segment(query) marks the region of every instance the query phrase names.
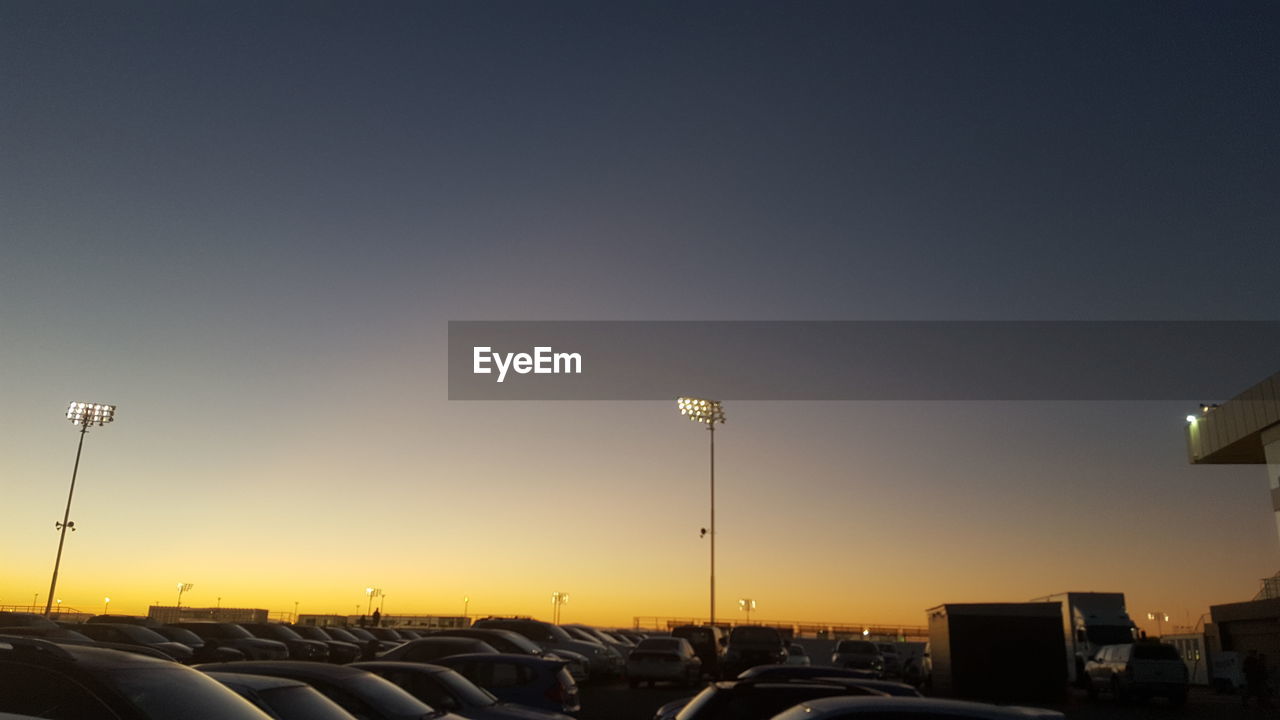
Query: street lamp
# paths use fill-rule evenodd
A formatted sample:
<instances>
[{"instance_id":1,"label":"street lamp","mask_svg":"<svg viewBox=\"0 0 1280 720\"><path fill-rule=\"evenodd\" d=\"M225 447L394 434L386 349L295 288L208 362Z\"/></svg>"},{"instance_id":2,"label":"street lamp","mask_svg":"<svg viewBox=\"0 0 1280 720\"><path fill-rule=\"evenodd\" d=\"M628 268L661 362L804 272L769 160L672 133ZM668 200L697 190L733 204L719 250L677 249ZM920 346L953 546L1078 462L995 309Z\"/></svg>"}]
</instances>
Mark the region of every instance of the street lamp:
<instances>
[{"instance_id":1,"label":"street lamp","mask_svg":"<svg viewBox=\"0 0 1280 720\"><path fill-rule=\"evenodd\" d=\"M366 615L369 615L372 609L372 600L374 597L378 597L382 595L382 590L378 588L367 587L365 591L368 598L367 604Z\"/></svg>"},{"instance_id":2,"label":"street lamp","mask_svg":"<svg viewBox=\"0 0 1280 720\"><path fill-rule=\"evenodd\" d=\"M55 522L55 529L60 530L60 538L52 576L50 589L45 610L45 616L51 614L66 533L68 529L74 530L74 523L69 520L69 515L84 438L90 426L96 425L100 427L114 420L115 406L93 403L71 402L66 413L67 419L80 427L80 435L70 488L62 523Z\"/></svg>"},{"instance_id":3,"label":"street lamp","mask_svg":"<svg viewBox=\"0 0 1280 720\"><path fill-rule=\"evenodd\" d=\"M177 583L176 585L178 593L176 606L180 611L182 595L193 588L193 584L189 583Z\"/></svg>"},{"instance_id":4,"label":"street lamp","mask_svg":"<svg viewBox=\"0 0 1280 720\"><path fill-rule=\"evenodd\" d=\"M725 423L725 416L721 402L699 398L681 397L677 401L680 413L695 422L706 424L710 433L710 562L710 624L715 625L715 469L714 432L716 423ZM708 532L704 528L703 535Z\"/></svg>"},{"instance_id":5,"label":"street lamp","mask_svg":"<svg viewBox=\"0 0 1280 720\"><path fill-rule=\"evenodd\" d=\"M469 600L469 596L464 596L463 600L464 600L464 618L465 620L468 616Z\"/></svg>"},{"instance_id":6,"label":"street lamp","mask_svg":"<svg viewBox=\"0 0 1280 720\"><path fill-rule=\"evenodd\" d=\"M1158 624L1158 636L1163 638L1163 630L1162 628L1163 622L1169 620L1169 616L1162 611L1157 611L1153 612L1148 612L1148 620L1156 620Z\"/></svg>"},{"instance_id":7,"label":"street lamp","mask_svg":"<svg viewBox=\"0 0 1280 720\"><path fill-rule=\"evenodd\" d=\"M747 598L743 598L738 601L740 610L745 610L746 614L746 620L749 625L750 622L750 614L752 610L756 608L756 603L753 599Z\"/></svg>"},{"instance_id":8,"label":"street lamp","mask_svg":"<svg viewBox=\"0 0 1280 720\"><path fill-rule=\"evenodd\" d=\"M569 601L569 593L565 592L552 592L553 614L553 624L560 624L561 606Z\"/></svg>"}]
</instances>

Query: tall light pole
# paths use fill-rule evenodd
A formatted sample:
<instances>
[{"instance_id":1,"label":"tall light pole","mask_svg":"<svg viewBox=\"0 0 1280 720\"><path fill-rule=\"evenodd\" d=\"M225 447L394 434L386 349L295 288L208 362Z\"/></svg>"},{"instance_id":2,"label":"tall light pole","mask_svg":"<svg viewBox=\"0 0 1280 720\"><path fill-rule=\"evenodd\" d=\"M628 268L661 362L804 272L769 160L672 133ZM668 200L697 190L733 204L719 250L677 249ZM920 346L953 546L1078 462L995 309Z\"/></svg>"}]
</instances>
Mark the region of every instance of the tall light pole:
<instances>
[{"instance_id":1,"label":"tall light pole","mask_svg":"<svg viewBox=\"0 0 1280 720\"><path fill-rule=\"evenodd\" d=\"M63 521L54 525L60 532L60 538L52 576L50 589L44 613L46 617L51 613L66 534L68 529L74 530L74 523L69 520L69 515L84 438L90 426L96 425L100 427L113 421L116 407L112 405L76 402L71 402L66 413L67 420L80 427L80 436Z\"/></svg>"},{"instance_id":2,"label":"tall light pole","mask_svg":"<svg viewBox=\"0 0 1280 720\"><path fill-rule=\"evenodd\" d=\"M468 616L469 600L469 596L464 596L463 601L464 599L464 621Z\"/></svg>"},{"instance_id":3,"label":"tall light pole","mask_svg":"<svg viewBox=\"0 0 1280 720\"><path fill-rule=\"evenodd\" d=\"M691 397L681 397L677 399L680 413L695 422L706 424L709 430L710 446L710 609L709 613L711 626L715 624L715 457L714 432L716 423L725 423L725 418L722 403L718 401ZM702 534L707 534L705 528Z\"/></svg>"},{"instance_id":4,"label":"tall light pole","mask_svg":"<svg viewBox=\"0 0 1280 720\"><path fill-rule=\"evenodd\" d=\"M104 615L109 614L109 604L112 598L108 597L104 597Z\"/></svg>"},{"instance_id":5,"label":"tall light pole","mask_svg":"<svg viewBox=\"0 0 1280 720\"><path fill-rule=\"evenodd\" d=\"M1169 620L1169 616L1162 611L1157 611L1153 612L1148 612L1148 620L1156 620L1158 624L1158 636L1163 638L1163 622Z\"/></svg>"},{"instance_id":6,"label":"tall light pole","mask_svg":"<svg viewBox=\"0 0 1280 720\"><path fill-rule=\"evenodd\" d=\"M553 624L559 624L561 612L560 607L569 601L569 593L565 592L552 592L553 616Z\"/></svg>"},{"instance_id":7,"label":"tall light pole","mask_svg":"<svg viewBox=\"0 0 1280 720\"><path fill-rule=\"evenodd\" d=\"M368 598L367 604L366 615L369 615L372 609L372 600L374 597L378 597L382 595L382 590L378 588L367 587L365 591Z\"/></svg>"},{"instance_id":8,"label":"tall light pole","mask_svg":"<svg viewBox=\"0 0 1280 720\"><path fill-rule=\"evenodd\" d=\"M176 607L180 611L182 595L193 588L193 584L189 583L177 583L176 586L178 591Z\"/></svg>"},{"instance_id":9,"label":"tall light pole","mask_svg":"<svg viewBox=\"0 0 1280 720\"><path fill-rule=\"evenodd\" d=\"M752 610L756 608L756 603L753 599L747 598L743 598L738 601L740 610L744 610L746 613L746 622L750 624L750 614Z\"/></svg>"}]
</instances>

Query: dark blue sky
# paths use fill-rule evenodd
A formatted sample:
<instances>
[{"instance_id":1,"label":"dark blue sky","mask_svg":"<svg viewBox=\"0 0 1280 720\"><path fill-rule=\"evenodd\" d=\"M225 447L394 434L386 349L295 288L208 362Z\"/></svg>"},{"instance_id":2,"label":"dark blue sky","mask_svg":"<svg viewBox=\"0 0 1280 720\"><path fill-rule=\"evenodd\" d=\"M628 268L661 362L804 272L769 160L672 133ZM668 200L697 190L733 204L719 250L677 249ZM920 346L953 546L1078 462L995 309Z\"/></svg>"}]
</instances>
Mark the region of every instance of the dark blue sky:
<instances>
[{"instance_id":1,"label":"dark blue sky","mask_svg":"<svg viewBox=\"0 0 1280 720\"><path fill-rule=\"evenodd\" d=\"M509 416L443 400L445 321L470 319L1276 319L1280 307L1280 7L1272 2L395 3L0 3L0 364L5 374L0 432L18 471L63 476L60 453L45 466L33 433L59 449L63 427L32 429L33 418L72 399L121 403L117 436L135 433L137 452L118 450L136 476L160 478L186 459L172 408L195 402L235 421L203 431L227 455L205 470L214 478L360 447L335 463L379 471L389 494L438 461L452 476L498 472L469 456L475 422L496 442L558 448L535 472L577 478L554 459L609 452L562 407L513 408ZM1176 473L1192 488L1202 476L1180 465L1180 408L1169 407L1170 429L1142 433L1171 445L1135 444L1103 466L1060 470L1100 491L1112 482L1115 463L1141 468L1144 456L1165 458L1132 483L1139 498ZM1274 569L1274 533L1261 480L1241 492L1260 551L1234 569L1243 588ZM974 479L991 472L989 452L945 453L929 476ZM332 413L312 437L293 420L298 401L324 392ZM810 423L802 408L759 404L761 426ZM390 407L419 400L432 433L412 433ZM1130 409L1090 415L1117 436L1144 413ZM674 422L663 409L652 430L636 420L630 437L654 440ZM277 487L345 481L314 467ZM881 479L912 446L880 448ZM942 423L914 431L912 439L960 432ZM961 449L982 444L972 427L952 439ZM814 446L804 463L840 467ZM57 506L55 486L28 499ZM1177 512L1192 513L1205 499L1188 496ZM649 405L622 405L617 413L651 413ZM1025 597L1066 589L1036 585ZM556 419L527 426L530 412ZM910 603L955 600L921 594Z\"/></svg>"}]
</instances>

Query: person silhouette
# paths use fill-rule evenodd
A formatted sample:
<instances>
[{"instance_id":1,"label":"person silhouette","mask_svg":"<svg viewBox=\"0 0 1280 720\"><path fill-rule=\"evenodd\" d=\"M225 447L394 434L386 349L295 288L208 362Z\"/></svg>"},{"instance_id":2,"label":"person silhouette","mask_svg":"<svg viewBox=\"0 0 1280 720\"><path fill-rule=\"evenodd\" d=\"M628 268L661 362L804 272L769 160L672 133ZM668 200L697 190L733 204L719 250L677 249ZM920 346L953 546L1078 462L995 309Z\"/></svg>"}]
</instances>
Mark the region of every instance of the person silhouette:
<instances>
[{"instance_id":1,"label":"person silhouette","mask_svg":"<svg viewBox=\"0 0 1280 720\"><path fill-rule=\"evenodd\" d=\"M373 627L379 627L380 625L381 614L379 609L375 609L372 614L371 618L371 622Z\"/></svg>"}]
</instances>

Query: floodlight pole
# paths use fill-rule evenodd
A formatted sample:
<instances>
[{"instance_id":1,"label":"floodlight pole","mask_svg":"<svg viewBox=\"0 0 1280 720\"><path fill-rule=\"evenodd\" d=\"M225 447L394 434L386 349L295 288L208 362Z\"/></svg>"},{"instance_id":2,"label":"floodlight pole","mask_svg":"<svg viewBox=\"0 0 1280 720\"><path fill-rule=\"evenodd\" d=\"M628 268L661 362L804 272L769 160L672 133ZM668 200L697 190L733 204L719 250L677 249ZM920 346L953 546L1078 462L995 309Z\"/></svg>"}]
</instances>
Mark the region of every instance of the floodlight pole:
<instances>
[{"instance_id":1,"label":"floodlight pole","mask_svg":"<svg viewBox=\"0 0 1280 720\"><path fill-rule=\"evenodd\" d=\"M715 592L716 588L715 575L715 540L716 536L715 519L715 446L714 441L715 423L713 420L708 426L710 441L710 609L710 625L715 626Z\"/></svg>"},{"instance_id":2,"label":"floodlight pole","mask_svg":"<svg viewBox=\"0 0 1280 720\"><path fill-rule=\"evenodd\" d=\"M69 516L84 438L88 428L88 422L82 422L76 457L63 521L59 526L60 532L60 538L44 615L46 618L51 615L60 565L60 560L64 545L69 522Z\"/></svg>"}]
</instances>

